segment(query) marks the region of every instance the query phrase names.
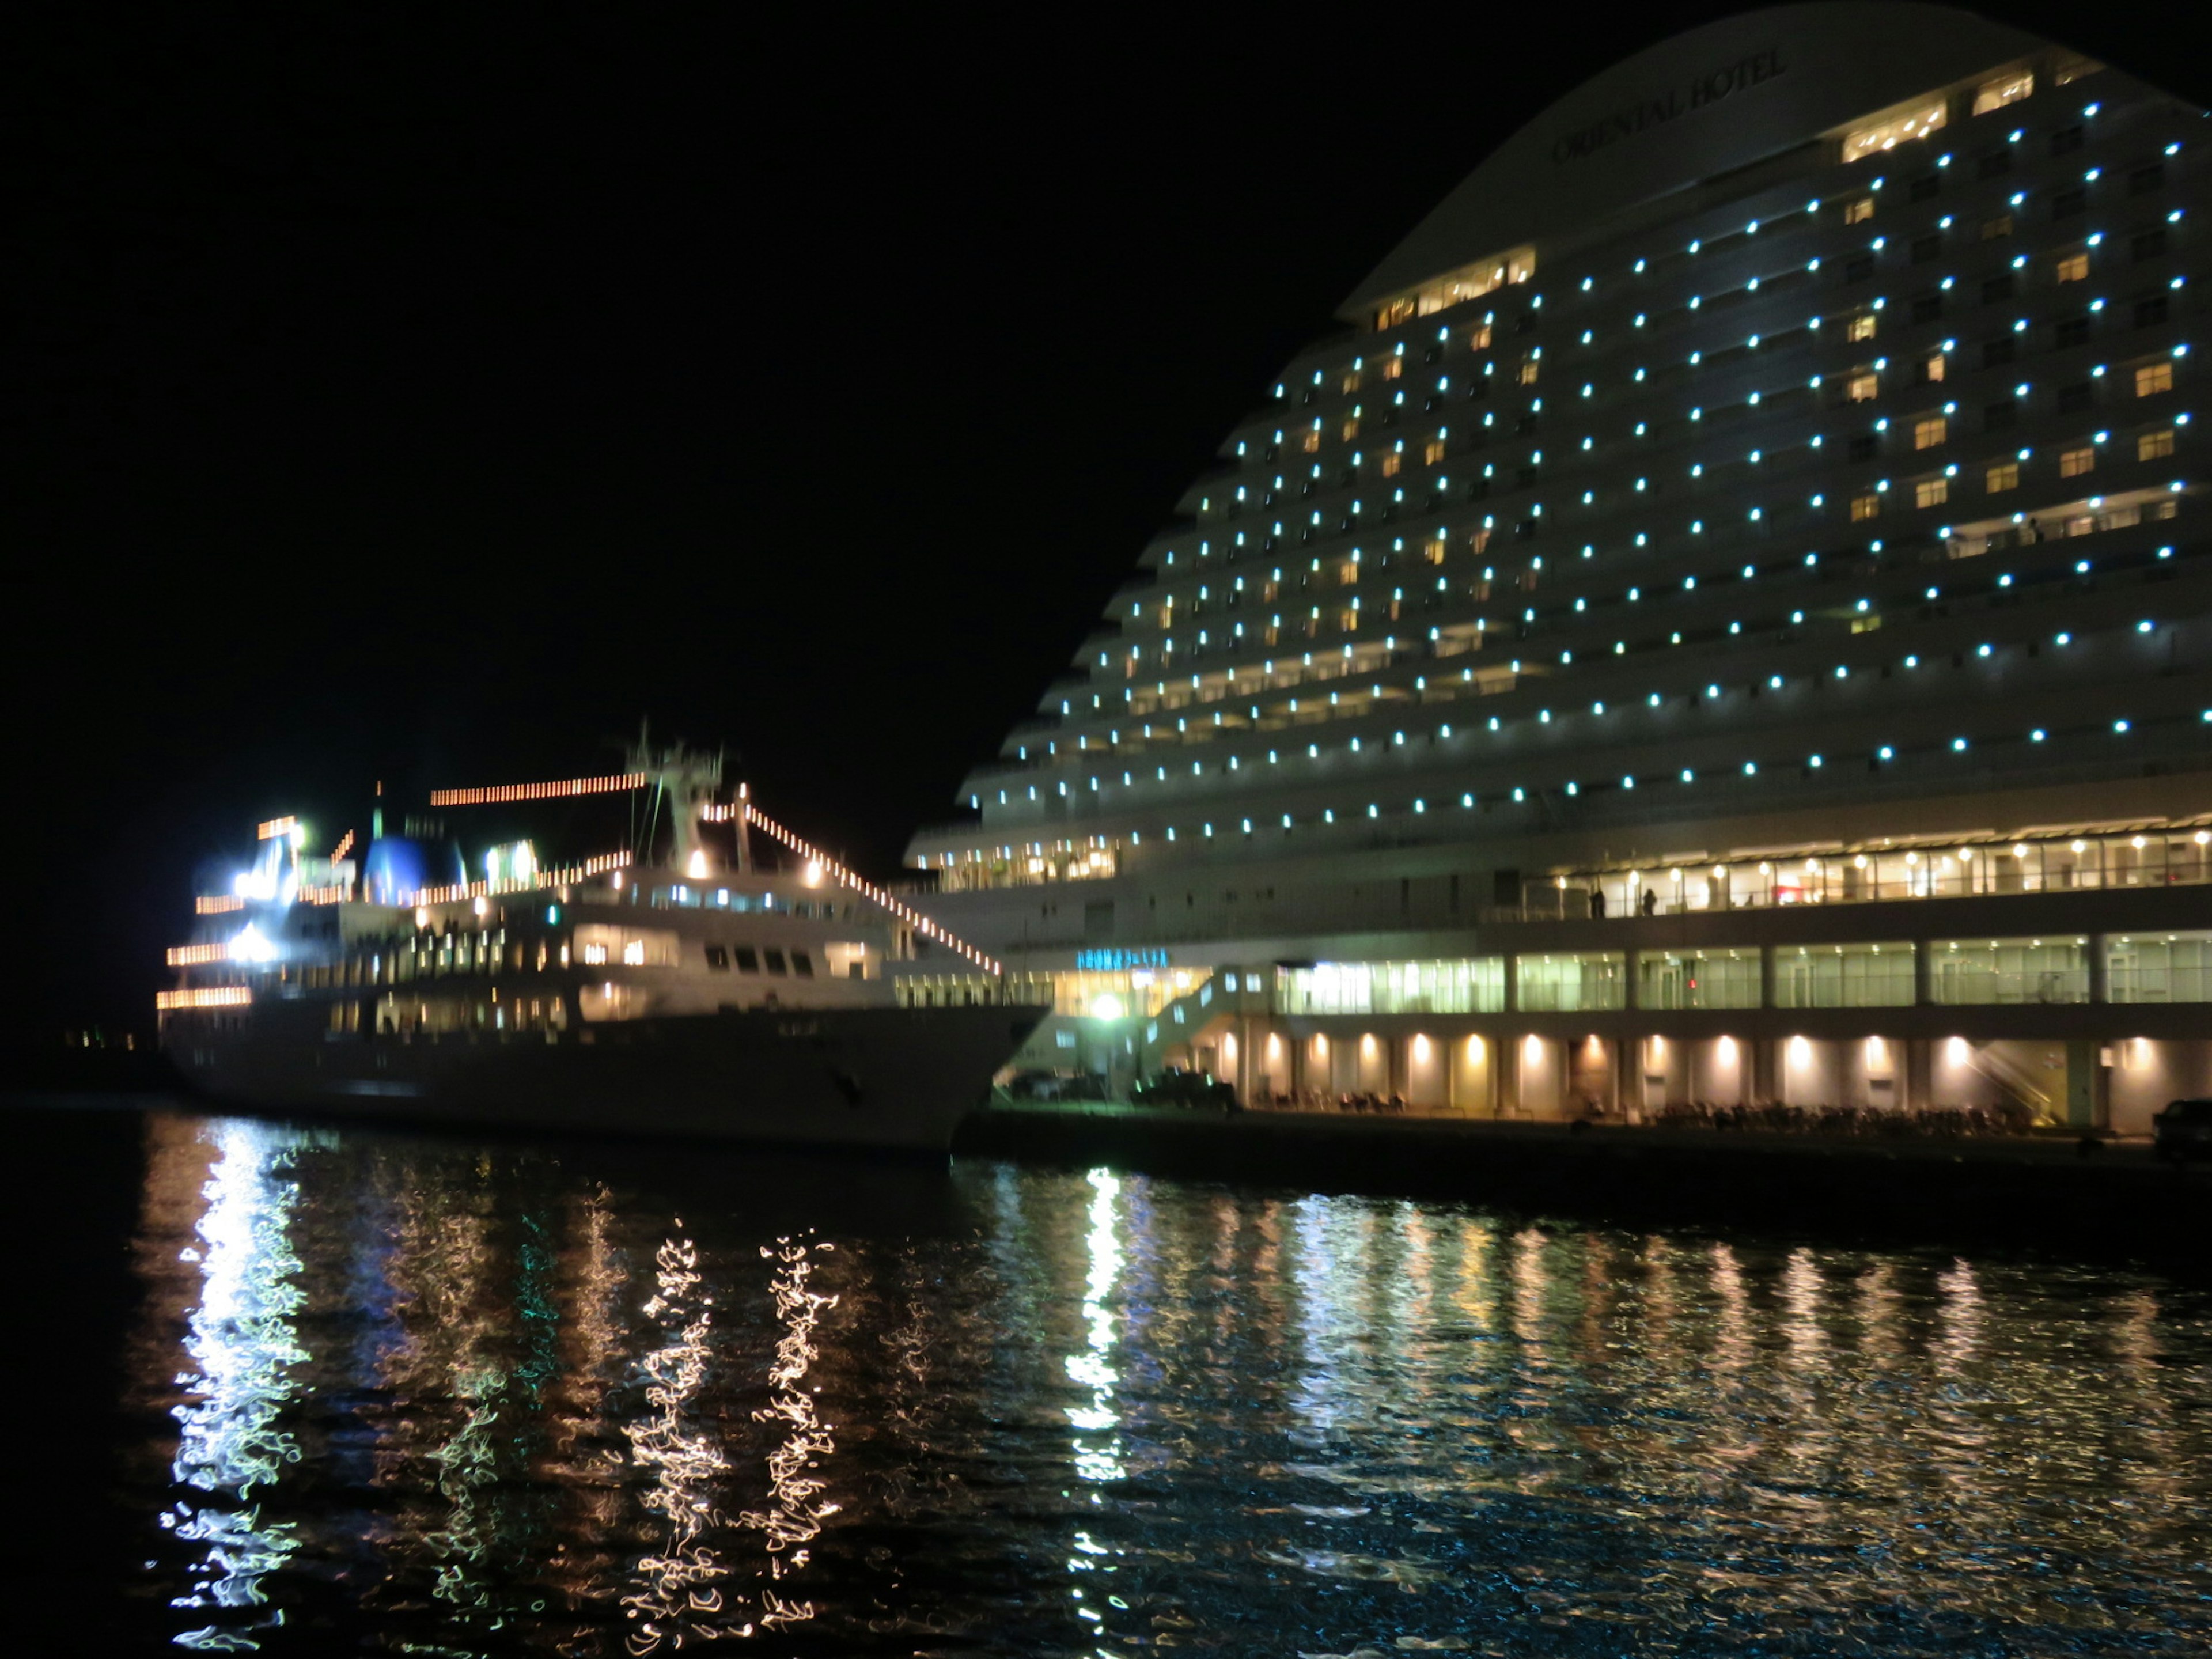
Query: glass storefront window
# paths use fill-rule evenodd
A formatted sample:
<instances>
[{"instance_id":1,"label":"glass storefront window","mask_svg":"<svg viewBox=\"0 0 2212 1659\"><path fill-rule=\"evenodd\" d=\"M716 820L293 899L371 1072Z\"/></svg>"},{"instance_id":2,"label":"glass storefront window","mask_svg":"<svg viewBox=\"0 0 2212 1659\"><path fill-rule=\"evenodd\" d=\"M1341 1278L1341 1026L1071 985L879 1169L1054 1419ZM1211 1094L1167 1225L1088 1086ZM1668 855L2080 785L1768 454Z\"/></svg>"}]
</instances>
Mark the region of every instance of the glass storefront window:
<instances>
[{"instance_id":1,"label":"glass storefront window","mask_svg":"<svg viewBox=\"0 0 2212 1659\"><path fill-rule=\"evenodd\" d=\"M1497 1012L1504 1008L1504 957L1481 958L1316 964L1277 970L1277 1009L1285 1014Z\"/></svg>"},{"instance_id":2,"label":"glass storefront window","mask_svg":"<svg viewBox=\"0 0 2212 1659\"><path fill-rule=\"evenodd\" d=\"M1913 947L1907 940L1881 943L1780 947L1775 954L1775 1006L1786 1008L1908 1006L1915 1001Z\"/></svg>"},{"instance_id":3,"label":"glass storefront window","mask_svg":"<svg viewBox=\"0 0 2212 1659\"><path fill-rule=\"evenodd\" d=\"M1756 1008L1761 1004L1759 951L1753 950L1640 953L1638 964L1638 1000L1639 1007L1649 1009L1708 1008Z\"/></svg>"},{"instance_id":4,"label":"glass storefront window","mask_svg":"<svg viewBox=\"0 0 2212 1659\"><path fill-rule=\"evenodd\" d=\"M2191 825L2097 836L2048 837L2029 842L1898 848L1684 866L1556 874L1524 883L1518 915L1523 919L1618 918L1788 906L2212 883L2212 830Z\"/></svg>"},{"instance_id":5,"label":"glass storefront window","mask_svg":"<svg viewBox=\"0 0 2212 1659\"><path fill-rule=\"evenodd\" d=\"M2109 998L2112 1003L2212 1002L2212 933L2197 932L2142 936L2113 936L2106 941Z\"/></svg>"},{"instance_id":6,"label":"glass storefront window","mask_svg":"<svg viewBox=\"0 0 2212 1659\"><path fill-rule=\"evenodd\" d=\"M1531 1012L1565 1012L1620 1008L1625 1006L1626 975L1625 952L1584 951L1525 954L1515 957L1518 1009Z\"/></svg>"},{"instance_id":7,"label":"glass storefront window","mask_svg":"<svg viewBox=\"0 0 2212 1659\"><path fill-rule=\"evenodd\" d=\"M2089 967L2087 939L2010 939L1932 941L1929 945L1929 1000L1937 1006L2083 1003L2089 1000Z\"/></svg>"}]
</instances>

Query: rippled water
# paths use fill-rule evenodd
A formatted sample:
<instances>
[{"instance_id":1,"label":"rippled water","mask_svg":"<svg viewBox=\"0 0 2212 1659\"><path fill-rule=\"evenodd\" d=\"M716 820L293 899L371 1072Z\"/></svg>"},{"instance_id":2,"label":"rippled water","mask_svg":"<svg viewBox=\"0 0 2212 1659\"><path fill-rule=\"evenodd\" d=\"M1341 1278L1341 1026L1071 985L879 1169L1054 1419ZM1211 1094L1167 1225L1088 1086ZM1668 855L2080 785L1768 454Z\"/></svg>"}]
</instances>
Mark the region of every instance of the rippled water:
<instances>
[{"instance_id":1,"label":"rippled water","mask_svg":"<svg viewBox=\"0 0 2212 1659\"><path fill-rule=\"evenodd\" d=\"M1437 1204L1261 1193L980 1163L941 1174L700 1152L496 1146L159 1115L148 1122L125 1485L144 1605L176 1645L276 1653L668 1654L716 1637L760 1653L1115 1655L1173 1647L1237 1655L2197 1653L2212 1644L2212 1306L2200 1292L2115 1272L1539 1224Z\"/></svg>"}]
</instances>

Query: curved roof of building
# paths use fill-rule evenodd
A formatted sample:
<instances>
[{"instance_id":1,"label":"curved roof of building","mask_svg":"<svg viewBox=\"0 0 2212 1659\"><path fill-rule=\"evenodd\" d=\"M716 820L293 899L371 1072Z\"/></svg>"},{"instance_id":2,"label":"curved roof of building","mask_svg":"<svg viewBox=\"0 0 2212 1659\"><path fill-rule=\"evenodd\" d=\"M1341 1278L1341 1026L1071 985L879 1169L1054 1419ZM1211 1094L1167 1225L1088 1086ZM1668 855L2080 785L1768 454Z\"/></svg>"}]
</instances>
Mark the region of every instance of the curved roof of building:
<instances>
[{"instance_id":1,"label":"curved roof of building","mask_svg":"<svg viewBox=\"0 0 2212 1659\"><path fill-rule=\"evenodd\" d=\"M2045 47L2044 40L1951 7L1898 0L1819 0L1749 12L1668 39L1614 65L1559 100L1504 142L1367 276L1337 314L1358 321L1375 302L1502 251L1589 227L1616 214L1803 143L1808 134L1826 131Z\"/></svg>"}]
</instances>

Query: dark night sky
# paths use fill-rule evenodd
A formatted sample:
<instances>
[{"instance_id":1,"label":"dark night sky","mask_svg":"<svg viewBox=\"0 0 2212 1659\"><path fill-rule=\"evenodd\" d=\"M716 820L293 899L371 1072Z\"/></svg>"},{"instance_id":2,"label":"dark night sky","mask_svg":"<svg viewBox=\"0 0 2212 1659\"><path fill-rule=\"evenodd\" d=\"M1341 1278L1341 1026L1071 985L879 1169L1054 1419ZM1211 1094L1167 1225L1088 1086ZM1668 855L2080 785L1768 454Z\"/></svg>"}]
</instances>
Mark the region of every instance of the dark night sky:
<instances>
[{"instance_id":1,"label":"dark night sky","mask_svg":"<svg viewBox=\"0 0 2212 1659\"><path fill-rule=\"evenodd\" d=\"M0 27L7 88L0 480L11 749L4 847L20 967L8 1023L44 1034L94 1019L149 1028L161 945L184 936L194 866L248 848L255 819L295 810L332 830L364 821L373 778L400 789L610 770L635 723L733 750L769 809L880 873L1060 669L1222 434L1364 272L1502 137L1607 63L1734 6L1658 5L1598 27L1597 9L1273 9L881 15L874 10L545 5L446 15L344 3L262 12L216 5L16 7ZM1996 13L2209 100L2145 21L2035 3Z\"/></svg>"}]
</instances>

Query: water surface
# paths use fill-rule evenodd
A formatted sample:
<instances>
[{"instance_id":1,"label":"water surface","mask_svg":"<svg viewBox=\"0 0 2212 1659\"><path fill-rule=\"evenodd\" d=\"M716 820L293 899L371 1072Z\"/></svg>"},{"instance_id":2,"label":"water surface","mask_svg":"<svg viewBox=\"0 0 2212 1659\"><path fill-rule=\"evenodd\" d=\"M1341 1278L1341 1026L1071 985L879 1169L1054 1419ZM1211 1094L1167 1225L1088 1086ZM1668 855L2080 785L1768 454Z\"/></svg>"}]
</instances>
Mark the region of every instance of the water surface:
<instances>
[{"instance_id":1,"label":"water surface","mask_svg":"<svg viewBox=\"0 0 2212 1659\"><path fill-rule=\"evenodd\" d=\"M2198 1654L2212 1646L2212 1301L2145 1273L1530 1222L1447 1205L1273 1193L975 1163L943 1173L705 1152L495 1144L160 1114L148 1117L119 1486L139 1611L171 1647L287 1654L635 1655L696 1649L816 1655L1124 1655L1173 1648L1237 1655Z\"/></svg>"}]
</instances>

